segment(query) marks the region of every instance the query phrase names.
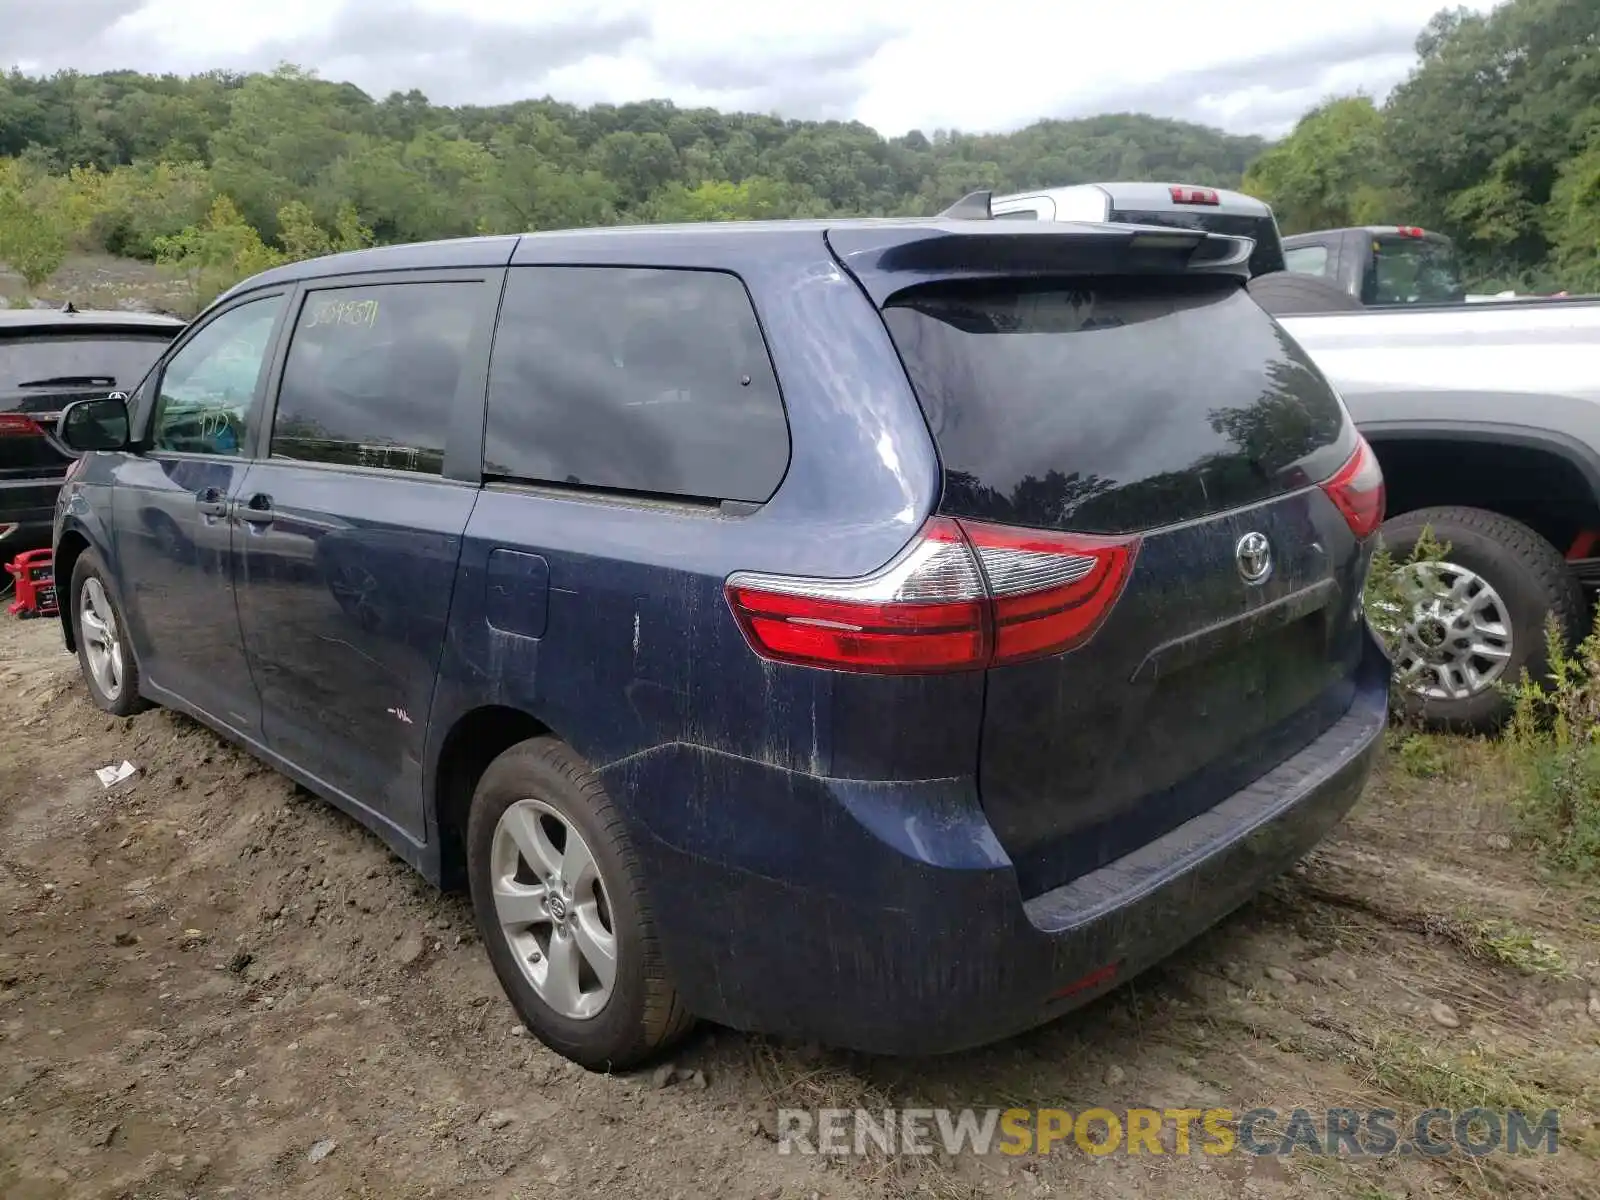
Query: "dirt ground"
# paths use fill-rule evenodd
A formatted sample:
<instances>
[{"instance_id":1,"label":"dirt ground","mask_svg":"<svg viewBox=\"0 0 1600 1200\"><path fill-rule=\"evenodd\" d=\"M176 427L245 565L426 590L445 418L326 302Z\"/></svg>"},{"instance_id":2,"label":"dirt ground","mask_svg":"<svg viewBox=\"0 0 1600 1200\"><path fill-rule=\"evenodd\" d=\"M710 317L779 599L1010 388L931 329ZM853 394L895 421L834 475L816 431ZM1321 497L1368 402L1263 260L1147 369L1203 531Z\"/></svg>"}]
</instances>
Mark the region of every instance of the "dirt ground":
<instances>
[{"instance_id":1,"label":"dirt ground","mask_svg":"<svg viewBox=\"0 0 1600 1200\"><path fill-rule=\"evenodd\" d=\"M1542 877L1530 852L1510 840L1495 757L1480 743L1414 742L1392 756L1355 817L1304 865L1169 964L1056 1025L986 1050L938 1060L868 1060L703 1028L675 1056L678 1080L659 1087L654 1072L608 1078L574 1069L522 1034L482 955L463 899L435 894L357 825L189 721L157 710L125 722L93 710L51 622L0 620L0 1195L9 1200L79 1197L755 1197L1277 1197L1600 1196L1600 894ZM774 1110L810 1106L1314 1107L1464 1108L1474 1103L1562 1109L1563 1143L1557 1156L1362 1160L1182 1155L822 1159L777 1153ZM140 773L106 790L92 771L127 758Z\"/></svg>"},{"instance_id":2,"label":"dirt ground","mask_svg":"<svg viewBox=\"0 0 1600 1200\"><path fill-rule=\"evenodd\" d=\"M181 314L194 312L195 299L191 288L174 273L151 263L96 253L71 254L52 277L31 294L34 304L55 307L69 301L81 309L116 309L168 311ZM23 279L0 263L0 308L11 303L22 303L29 292Z\"/></svg>"}]
</instances>

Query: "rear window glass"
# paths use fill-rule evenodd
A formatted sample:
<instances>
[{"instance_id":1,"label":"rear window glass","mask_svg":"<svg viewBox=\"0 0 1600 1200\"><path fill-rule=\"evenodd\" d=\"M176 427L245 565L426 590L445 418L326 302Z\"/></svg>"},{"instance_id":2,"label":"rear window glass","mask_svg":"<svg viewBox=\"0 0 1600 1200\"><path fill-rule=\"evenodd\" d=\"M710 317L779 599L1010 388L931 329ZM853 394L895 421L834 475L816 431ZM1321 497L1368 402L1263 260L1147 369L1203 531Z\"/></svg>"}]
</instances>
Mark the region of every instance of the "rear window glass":
<instances>
[{"instance_id":1,"label":"rear window glass","mask_svg":"<svg viewBox=\"0 0 1600 1200\"><path fill-rule=\"evenodd\" d=\"M1329 254L1328 246L1318 244L1285 250L1285 269L1290 272L1315 276L1326 276Z\"/></svg>"},{"instance_id":2,"label":"rear window glass","mask_svg":"<svg viewBox=\"0 0 1600 1200\"><path fill-rule=\"evenodd\" d=\"M1464 299L1464 291L1453 247L1450 242L1428 238L1395 237L1373 239L1373 260L1366 279L1363 300L1372 305L1451 303Z\"/></svg>"},{"instance_id":3,"label":"rear window glass","mask_svg":"<svg viewBox=\"0 0 1600 1200\"><path fill-rule=\"evenodd\" d=\"M114 380L109 387L130 388L140 381L170 343L171 338L131 335L52 335L35 338L0 338L0 391L66 389L99 385L82 382L99 378Z\"/></svg>"},{"instance_id":4,"label":"rear window glass","mask_svg":"<svg viewBox=\"0 0 1600 1200\"><path fill-rule=\"evenodd\" d=\"M1153 528L1246 505L1333 475L1354 448L1354 434L1335 395L1300 349L1233 281L1160 279L979 287L942 285L893 298L884 314L938 444L945 472L944 512L1006 523L1083 532L1119 533Z\"/></svg>"},{"instance_id":5,"label":"rear window glass","mask_svg":"<svg viewBox=\"0 0 1600 1200\"><path fill-rule=\"evenodd\" d=\"M762 502L769 498L787 469L789 433L778 386L752 306L741 280L726 273L687 270L568 267L517 267L507 282L490 367L483 470L490 476L692 498Z\"/></svg>"}]
</instances>

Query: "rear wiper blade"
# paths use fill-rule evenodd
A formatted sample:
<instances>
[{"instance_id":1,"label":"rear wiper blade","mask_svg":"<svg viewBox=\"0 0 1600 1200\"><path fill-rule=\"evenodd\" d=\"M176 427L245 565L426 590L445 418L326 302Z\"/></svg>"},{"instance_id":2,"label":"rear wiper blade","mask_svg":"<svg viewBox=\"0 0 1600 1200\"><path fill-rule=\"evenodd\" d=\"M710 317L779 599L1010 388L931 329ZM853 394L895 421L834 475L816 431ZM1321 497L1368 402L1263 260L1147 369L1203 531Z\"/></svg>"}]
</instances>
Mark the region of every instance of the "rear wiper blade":
<instances>
[{"instance_id":1,"label":"rear wiper blade","mask_svg":"<svg viewBox=\"0 0 1600 1200\"><path fill-rule=\"evenodd\" d=\"M66 375L19 382L13 386L20 388L53 387L82 387L97 386L114 387L116 382L114 377L99 375Z\"/></svg>"}]
</instances>

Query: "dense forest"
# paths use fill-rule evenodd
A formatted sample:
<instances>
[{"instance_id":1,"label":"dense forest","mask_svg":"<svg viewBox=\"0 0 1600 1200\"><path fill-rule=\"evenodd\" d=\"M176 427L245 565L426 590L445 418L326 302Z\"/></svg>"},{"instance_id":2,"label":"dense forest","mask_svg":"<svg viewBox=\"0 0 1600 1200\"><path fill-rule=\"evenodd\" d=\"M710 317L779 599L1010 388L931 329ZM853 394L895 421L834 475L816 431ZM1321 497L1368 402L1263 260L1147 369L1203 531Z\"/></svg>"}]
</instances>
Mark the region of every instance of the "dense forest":
<instances>
[{"instance_id":1,"label":"dense forest","mask_svg":"<svg viewBox=\"0 0 1600 1200\"><path fill-rule=\"evenodd\" d=\"M1010 134L977 135L943 130L887 139L863 125L679 108L663 100L579 108L547 98L493 107L444 107L415 91L379 98L292 66L252 76L215 72L187 78L134 73L0 76L0 258L34 285L48 278L71 249L94 250L167 262L194 281L197 303L243 274L284 259L362 244L604 223L810 215L930 213L975 187L1006 189L1104 179L1152 179L1244 187L1273 203L1286 230L1369 221L1423 223L1456 236L1478 282L1600 289L1600 7L1592 0L1513 0L1486 16L1441 11L1418 37L1419 66L1381 107L1365 96L1331 99L1278 144L1136 113L1042 122Z\"/></svg>"},{"instance_id":2,"label":"dense forest","mask_svg":"<svg viewBox=\"0 0 1600 1200\"><path fill-rule=\"evenodd\" d=\"M1511 0L1483 16L1460 9L1438 12L1418 38L1419 65L1380 107L1364 96L1335 98L1304 117L1289 137L1268 150L1246 172L1244 187L1272 202L1285 231L1374 222L1418 224L1451 234L1479 286L1600 291L1600 3L1595 0Z\"/></svg>"}]
</instances>

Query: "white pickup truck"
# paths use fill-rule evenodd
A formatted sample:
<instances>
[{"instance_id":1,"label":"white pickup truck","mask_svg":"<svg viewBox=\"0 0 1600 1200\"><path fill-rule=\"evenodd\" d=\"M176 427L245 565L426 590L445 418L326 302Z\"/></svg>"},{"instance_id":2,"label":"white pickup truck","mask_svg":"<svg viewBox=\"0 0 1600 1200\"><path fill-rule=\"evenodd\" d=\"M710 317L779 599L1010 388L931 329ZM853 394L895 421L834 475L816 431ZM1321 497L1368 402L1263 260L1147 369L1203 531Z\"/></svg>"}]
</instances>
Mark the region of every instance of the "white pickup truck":
<instances>
[{"instance_id":1,"label":"white pickup truck","mask_svg":"<svg viewBox=\"0 0 1600 1200\"><path fill-rule=\"evenodd\" d=\"M1437 238L1407 227L1371 227L1281 238L1269 206L1240 193L1178 184L1104 183L1041 190L990 199L994 219L1092 220L1192 228L1256 238L1250 291L1334 383L1383 466L1389 495L1384 540L1403 559L1426 525L1451 548L1427 599L1409 612L1398 667L1409 680L1425 717L1437 725L1485 730L1503 721L1509 706L1497 683L1544 672L1544 622L1553 613L1574 638L1587 632L1591 618L1584 587L1600 587L1600 299L1523 299L1469 303Z\"/></svg>"}]
</instances>

